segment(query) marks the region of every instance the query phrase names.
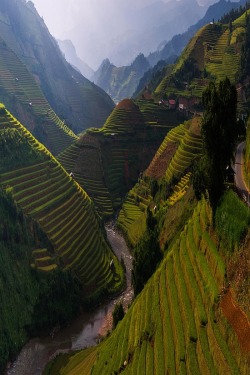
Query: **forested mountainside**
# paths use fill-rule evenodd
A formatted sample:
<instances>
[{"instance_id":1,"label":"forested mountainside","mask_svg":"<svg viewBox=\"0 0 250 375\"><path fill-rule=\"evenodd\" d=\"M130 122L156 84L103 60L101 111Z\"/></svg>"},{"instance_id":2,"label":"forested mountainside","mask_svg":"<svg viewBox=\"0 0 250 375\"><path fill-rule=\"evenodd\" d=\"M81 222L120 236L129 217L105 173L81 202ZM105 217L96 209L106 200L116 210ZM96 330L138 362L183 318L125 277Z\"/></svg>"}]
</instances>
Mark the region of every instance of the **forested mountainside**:
<instances>
[{"instance_id":1,"label":"forested mountainside","mask_svg":"<svg viewBox=\"0 0 250 375\"><path fill-rule=\"evenodd\" d=\"M193 96L196 100L187 108L195 111L195 105L204 111L204 118L200 115L182 123L169 131L148 167L127 195L118 218L118 225L122 229L131 245L134 257L132 278L137 296L125 315L114 331L97 346L75 353L60 355L47 366L44 374L164 374L249 374L250 348L249 344L250 324L249 296L250 259L249 247L250 225L249 208L235 191L234 185L226 174L226 163L232 159L235 145L241 132L236 117L237 97L238 93L238 113L245 113L248 107L248 71L249 17L246 12L228 24L213 23L203 27L190 42L175 65L171 74L162 80L155 93L161 99L159 109L170 99L169 105L182 104L180 111L186 110L188 101ZM211 168L223 163L222 175L224 179L215 179ZM247 128L246 171L249 172L249 122ZM221 196L217 200L213 199L212 189L220 191ZM224 153L222 159L214 157L222 149ZM155 272L156 265L152 253L158 256L158 267ZM205 85L212 79L212 81L204 93ZM242 83L236 86L231 84L227 77L235 84ZM150 103L144 97L141 102Z\"/></svg>"},{"instance_id":2,"label":"forested mountainside","mask_svg":"<svg viewBox=\"0 0 250 375\"><path fill-rule=\"evenodd\" d=\"M84 190L66 172L58 162L43 145L1 105L0 112L0 190L1 194L0 237L1 254L0 293L1 303L0 326L1 330L0 341L0 368L2 369L8 359L12 358L26 341L28 336L35 333L40 329L51 327L59 322L66 322L80 308L81 304L100 300L121 290L123 283L123 271L115 256L108 245L102 224L97 216L92 202ZM22 305L24 309L21 320L18 315ZM114 265L110 267L111 260Z\"/></svg>"},{"instance_id":3,"label":"forested mountainside","mask_svg":"<svg viewBox=\"0 0 250 375\"><path fill-rule=\"evenodd\" d=\"M56 114L70 126L74 133L79 133L91 126L99 127L103 124L113 108L114 104L110 98L103 90L96 86L85 78L71 66L66 61L53 37L50 34L43 20L38 14L32 2L31 1L9 0L2 0L0 6L0 36L6 46L14 52L33 76L44 95ZM19 95L15 80L21 78L17 67L10 62L10 70L5 68L3 72L10 81L11 87L7 90L7 95L10 96L9 102L14 101L15 97ZM22 117L22 105L17 108L13 105L9 108L21 121L25 122L26 118ZM30 90L27 94L28 98L28 102L36 102L36 91ZM32 116L30 114L27 118L31 121ZM34 121L39 119L35 117Z\"/></svg>"}]
</instances>

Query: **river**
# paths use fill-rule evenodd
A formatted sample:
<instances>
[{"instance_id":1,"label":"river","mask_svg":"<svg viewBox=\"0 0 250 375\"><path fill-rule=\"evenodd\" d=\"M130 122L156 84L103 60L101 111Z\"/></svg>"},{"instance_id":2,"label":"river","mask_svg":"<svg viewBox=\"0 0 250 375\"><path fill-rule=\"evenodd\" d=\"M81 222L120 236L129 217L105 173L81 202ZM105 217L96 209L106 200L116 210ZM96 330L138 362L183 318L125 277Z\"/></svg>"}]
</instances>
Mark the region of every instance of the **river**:
<instances>
[{"instance_id":1,"label":"river","mask_svg":"<svg viewBox=\"0 0 250 375\"><path fill-rule=\"evenodd\" d=\"M127 288L120 296L104 304L91 313L83 313L70 323L68 327L61 329L54 334L53 338L50 336L35 338L29 341L23 348L15 361L8 368L5 375L41 375L44 367L50 358L60 351L76 350L95 345L101 336L105 335L112 327L112 312L116 303L122 300L125 310L131 302L133 297L131 282L132 258L126 243L122 235L116 229L113 220L105 225L108 239L115 253L119 259L123 258L125 263L126 268Z\"/></svg>"}]
</instances>

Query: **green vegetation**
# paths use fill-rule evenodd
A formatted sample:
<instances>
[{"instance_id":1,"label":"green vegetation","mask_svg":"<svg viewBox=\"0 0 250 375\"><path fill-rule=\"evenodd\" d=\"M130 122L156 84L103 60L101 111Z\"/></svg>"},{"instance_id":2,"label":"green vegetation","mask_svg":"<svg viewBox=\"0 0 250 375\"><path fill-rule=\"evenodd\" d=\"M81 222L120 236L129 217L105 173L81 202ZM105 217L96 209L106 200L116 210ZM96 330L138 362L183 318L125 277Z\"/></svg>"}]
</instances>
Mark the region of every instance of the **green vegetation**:
<instances>
[{"instance_id":1,"label":"green vegetation","mask_svg":"<svg viewBox=\"0 0 250 375\"><path fill-rule=\"evenodd\" d=\"M249 103L249 92L247 83L249 52L249 16L246 10L249 6L248 3L245 8L241 8L232 12L231 16L227 15L218 23L210 23L200 29L190 41L182 53L170 74L166 75L155 90L155 96L158 98L174 99L177 101L184 101L186 109L193 112L202 110L202 94L209 81L219 82L228 77L233 84L240 82L244 83L238 86L238 108L245 113Z\"/></svg>"},{"instance_id":2,"label":"green vegetation","mask_svg":"<svg viewBox=\"0 0 250 375\"><path fill-rule=\"evenodd\" d=\"M8 48L1 38L0 40L0 82L1 86L0 95L0 99L12 112L16 117L24 121L27 127L39 141L44 143L50 150L53 154L57 154L64 148L69 146L77 137L55 113L50 106L39 86L26 67L11 49Z\"/></svg>"},{"instance_id":3,"label":"green vegetation","mask_svg":"<svg viewBox=\"0 0 250 375\"><path fill-rule=\"evenodd\" d=\"M80 140L60 154L58 159L69 173L73 172L74 178L87 192L94 202L97 210L101 217L106 217L111 216L116 209L120 207L125 195L137 181L139 176L139 172L145 169L165 136L166 132L173 127L174 123L168 120L168 112L167 108L158 110L160 106L145 100L138 103L127 99L118 104L105 123L102 129L90 129L82 136ZM155 120L153 123L149 114L152 106L158 109L155 113Z\"/></svg>"},{"instance_id":4,"label":"green vegetation","mask_svg":"<svg viewBox=\"0 0 250 375\"><path fill-rule=\"evenodd\" d=\"M147 225L147 232L143 236L143 238L139 241L134 250L133 268L132 275L132 282L134 290L135 295L138 295L142 290L148 280L154 273L159 263L162 259L163 255L160 248L158 240L158 234L156 225L157 223L150 210L148 210Z\"/></svg>"},{"instance_id":5,"label":"green vegetation","mask_svg":"<svg viewBox=\"0 0 250 375\"><path fill-rule=\"evenodd\" d=\"M227 78L220 82L218 88L212 81L204 92L202 99L205 110L202 122L202 135L204 150L204 158L201 162L203 167L198 166L197 171L194 171L195 177L193 181L196 183L194 189L198 192L197 196L201 195L199 189L205 186L208 190L210 202L214 208L217 204L224 189L224 183L226 179L226 167L231 165L234 157L234 152L238 135L238 128L236 119L237 95L235 87L230 82ZM199 181L198 174L201 178L202 182ZM204 171L201 173L201 168Z\"/></svg>"},{"instance_id":6,"label":"green vegetation","mask_svg":"<svg viewBox=\"0 0 250 375\"><path fill-rule=\"evenodd\" d=\"M0 189L0 297L1 303L0 326L0 372L2 373L8 360L12 360L30 336L38 334L42 331L51 329L58 324L64 324L76 314L83 298L81 286L77 280L69 273L58 271L49 273L42 273L35 270L30 267L33 248L39 244L49 246L49 242L46 236L35 222L23 214L22 210L15 205L11 189L4 190Z\"/></svg>"},{"instance_id":7,"label":"green vegetation","mask_svg":"<svg viewBox=\"0 0 250 375\"><path fill-rule=\"evenodd\" d=\"M111 335L92 351L95 355L95 363L91 362L92 375L101 373L106 374L118 373L131 374L137 373L150 374L155 372L160 374L168 371L172 374L186 373L199 374L209 373L220 374L237 374L246 373L247 365L247 359L239 356L240 350L235 341L232 347L231 342L234 337L231 330L217 308L217 303L220 291L225 281L225 265L217 249L217 245L212 228L212 211L208 203L204 199L199 202L190 219L184 226L181 234L174 244L161 264L132 305L123 319ZM88 365L89 351L84 358L78 363L79 353L64 359L63 368L57 367L58 374L90 374L90 369ZM50 374L55 374L52 366Z\"/></svg>"},{"instance_id":8,"label":"green vegetation","mask_svg":"<svg viewBox=\"0 0 250 375\"><path fill-rule=\"evenodd\" d=\"M120 289L123 283L123 271L116 258L110 249L105 239L105 233L95 213L92 202L85 192L66 172L57 161L41 144L37 142L31 134L6 111L1 116L0 132L4 134L6 143L4 147L11 154L9 158L11 162L9 171L5 171L6 164L1 171L0 186L12 188L14 198L20 208L33 219L37 222L47 236L51 244L51 254L40 256L35 252L32 267L46 271L50 271L58 267L65 271L73 271L84 286L85 294L91 296L103 295L115 292ZM10 152L10 147L18 150L21 160L27 158L23 168L19 168L20 164L17 158L12 158L15 154ZM15 136L11 138L6 136L6 127L12 131ZM112 271L109 265L112 258L114 262L114 268Z\"/></svg>"},{"instance_id":9,"label":"green vegetation","mask_svg":"<svg viewBox=\"0 0 250 375\"><path fill-rule=\"evenodd\" d=\"M122 303L117 303L115 306L114 310L112 314L113 320L113 328L115 328L117 326L118 322L122 320L124 316L125 315L124 310Z\"/></svg>"},{"instance_id":10,"label":"green vegetation","mask_svg":"<svg viewBox=\"0 0 250 375\"><path fill-rule=\"evenodd\" d=\"M232 251L237 247L239 248L241 241L245 236L248 230L250 222L250 215L249 211L247 207L244 203L240 201L236 194L231 191L227 191L223 196L216 211L215 220L215 224L216 230L225 247L230 251Z\"/></svg>"}]
</instances>

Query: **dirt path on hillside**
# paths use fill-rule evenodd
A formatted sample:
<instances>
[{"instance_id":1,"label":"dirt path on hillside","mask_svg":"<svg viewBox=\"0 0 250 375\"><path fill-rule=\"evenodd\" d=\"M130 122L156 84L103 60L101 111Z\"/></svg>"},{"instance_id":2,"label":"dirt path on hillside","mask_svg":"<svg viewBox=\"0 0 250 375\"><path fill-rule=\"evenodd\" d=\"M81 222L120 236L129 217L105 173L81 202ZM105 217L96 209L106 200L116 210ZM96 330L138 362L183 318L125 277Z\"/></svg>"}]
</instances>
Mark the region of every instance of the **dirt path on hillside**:
<instances>
[{"instance_id":1,"label":"dirt path on hillside","mask_svg":"<svg viewBox=\"0 0 250 375\"><path fill-rule=\"evenodd\" d=\"M233 296L232 291L230 288L223 297L221 301L221 305L222 311L224 315L227 319L235 332L238 338L240 344L243 351L250 353L250 323L246 315L235 302Z\"/></svg>"}]
</instances>

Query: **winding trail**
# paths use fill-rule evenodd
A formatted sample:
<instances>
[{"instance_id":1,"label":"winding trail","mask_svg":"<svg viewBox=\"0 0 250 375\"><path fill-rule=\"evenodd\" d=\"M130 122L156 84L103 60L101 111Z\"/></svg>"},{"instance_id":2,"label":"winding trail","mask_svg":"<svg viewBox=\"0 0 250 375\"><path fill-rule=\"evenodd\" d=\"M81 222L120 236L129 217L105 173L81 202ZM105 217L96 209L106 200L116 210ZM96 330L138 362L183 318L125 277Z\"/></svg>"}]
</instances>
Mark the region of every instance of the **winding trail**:
<instances>
[{"instance_id":1,"label":"winding trail","mask_svg":"<svg viewBox=\"0 0 250 375\"><path fill-rule=\"evenodd\" d=\"M36 338L29 341L23 348L17 358L9 367L6 371L5 375L41 375L44 367L50 359L54 357L56 353L82 349L86 347L96 345L101 336L105 335L112 327L112 312L116 303L122 301L125 310L133 300L133 292L131 284L132 258L125 240L121 234L116 230L114 221L110 221L105 226L107 237L115 254L119 260L123 258L126 268L127 288L121 295L114 299L108 301L91 313L84 313L69 323L69 325L55 333L54 337L47 336Z\"/></svg>"}]
</instances>

